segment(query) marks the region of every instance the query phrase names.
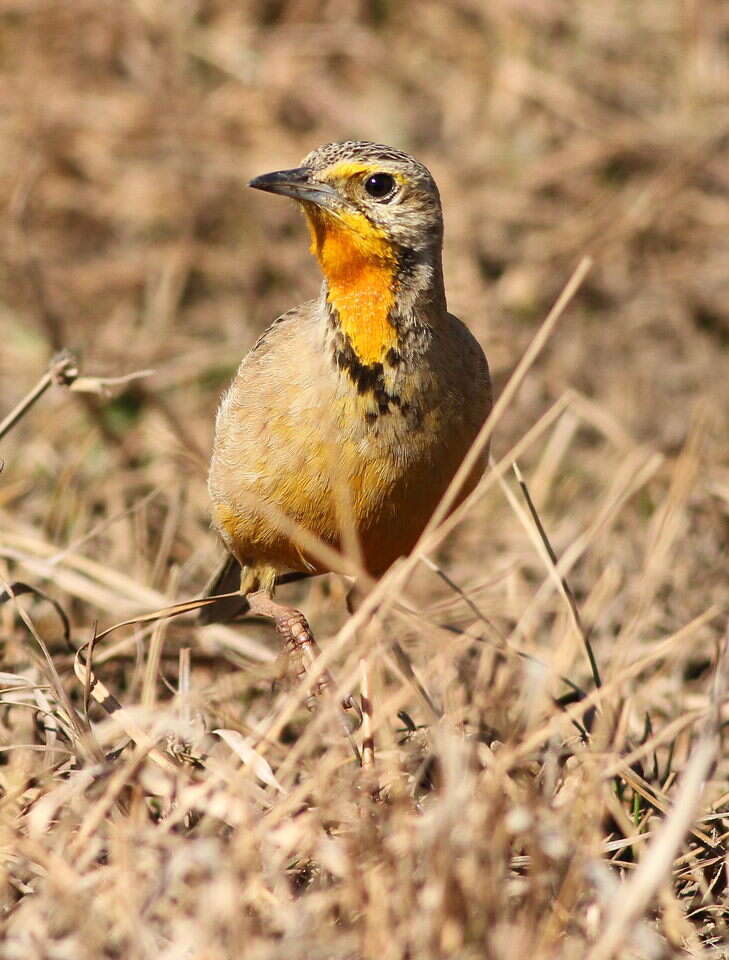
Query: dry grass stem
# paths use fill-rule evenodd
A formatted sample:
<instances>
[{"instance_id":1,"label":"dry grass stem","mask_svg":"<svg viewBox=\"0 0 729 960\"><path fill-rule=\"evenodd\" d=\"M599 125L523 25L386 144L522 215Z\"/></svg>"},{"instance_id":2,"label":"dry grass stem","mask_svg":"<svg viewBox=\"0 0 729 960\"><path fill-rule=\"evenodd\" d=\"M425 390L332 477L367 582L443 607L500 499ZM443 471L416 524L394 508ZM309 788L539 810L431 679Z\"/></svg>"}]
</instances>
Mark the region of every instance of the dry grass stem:
<instances>
[{"instance_id":1,"label":"dry grass stem","mask_svg":"<svg viewBox=\"0 0 729 960\"><path fill-rule=\"evenodd\" d=\"M595 4L270 0L191 0L185 3L13 0L0 11L0 198L6 215L0 235L0 956L4 960L483 960L728 960L729 760L726 753L729 484L728 9L720 0ZM277 315L317 293L320 281L297 209L246 189L251 176L291 166L320 143L354 137L392 143L423 159L438 181L445 214L444 270L449 309L467 322L489 356L497 403L415 550L374 583L364 575L346 487L334 493L345 534L340 552L300 529L272 505L255 504L322 561L348 572L279 584L275 600L304 612L315 637L299 676L267 621L249 614L227 624L200 625L201 594L221 556L210 527L206 474L216 407L243 354ZM453 511L468 465L489 444L492 464L475 490Z\"/></svg>"}]
</instances>

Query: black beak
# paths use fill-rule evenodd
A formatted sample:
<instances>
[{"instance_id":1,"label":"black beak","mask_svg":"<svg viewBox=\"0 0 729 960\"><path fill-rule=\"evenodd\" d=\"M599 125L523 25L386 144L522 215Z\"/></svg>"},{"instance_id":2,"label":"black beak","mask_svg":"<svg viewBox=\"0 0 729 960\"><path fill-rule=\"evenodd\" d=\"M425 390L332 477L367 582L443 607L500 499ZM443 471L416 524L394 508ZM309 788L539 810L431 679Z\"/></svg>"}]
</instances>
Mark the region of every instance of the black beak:
<instances>
[{"instance_id":1,"label":"black beak","mask_svg":"<svg viewBox=\"0 0 729 960\"><path fill-rule=\"evenodd\" d=\"M301 201L308 201L323 207L333 209L337 195L334 189L327 184L312 180L312 171L306 167L274 172L259 176L249 181L249 187L289 197Z\"/></svg>"}]
</instances>

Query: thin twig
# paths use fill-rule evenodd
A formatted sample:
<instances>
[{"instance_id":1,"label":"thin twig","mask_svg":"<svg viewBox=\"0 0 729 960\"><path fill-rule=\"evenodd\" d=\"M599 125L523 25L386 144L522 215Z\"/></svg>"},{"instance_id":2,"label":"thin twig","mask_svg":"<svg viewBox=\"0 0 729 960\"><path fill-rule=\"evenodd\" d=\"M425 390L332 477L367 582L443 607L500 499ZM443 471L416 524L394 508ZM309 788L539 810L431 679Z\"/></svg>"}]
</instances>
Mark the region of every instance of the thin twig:
<instances>
[{"instance_id":1,"label":"thin twig","mask_svg":"<svg viewBox=\"0 0 729 960\"><path fill-rule=\"evenodd\" d=\"M152 369L143 369L119 376L113 377L98 377L78 376L70 386L71 390L75 392L109 395L111 388L125 385L140 379L147 378L154 375L156 371Z\"/></svg>"},{"instance_id":2,"label":"thin twig","mask_svg":"<svg viewBox=\"0 0 729 960\"><path fill-rule=\"evenodd\" d=\"M125 385L135 380L151 376L155 370L142 370L116 377L94 377L80 376L76 359L70 351L64 350L54 355L47 370L32 389L0 423L0 440L8 433L43 395L52 384L64 386L77 393L108 394L110 387Z\"/></svg>"},{"instance_id":3,"label":"thin twig","mask_svg":"<svg viewBox=\"0 0 729 960\"><path fill-rule=\"evenodd\" d=\"M372 705L369 688L368 666L366 659L362 659L360 663L361 671L361 706L363 718L362 724L363 738L361 754L361 767L366 768L373 768L375 760L375 747L372 726Z\"/></svg>"},{"instance_id":4,"label":"thin twig","mask_svg":"<svg viewBox=\"0 0 729 960\"><path fill-rule=\"evenodd\" d=\"M0 440L4 437L14 425L18 423L27 412L46 391L51 385L56 384L70 386L78 376L78 368L75 359L69 351L63 351L53 357L46 372L32 389L0 423Z\"/></svg>"},{"instance_id":5,"label":"thin twig","mask_svg":"<svg viewBox=\"0 0 729 960\"><path fill-rule=\"evenodd\" d=\"M495 629L494 626L466 592L437 564L428 556L421 554L419 558L423 564L445 582L466 604L478 619L485 625L491 629Z\"/></svg>"},{"instance_id":6,"label":"thin twig","mask_svg":"<svg viewBox=\"0 0 729 960\"><path fill-rule=\"evenodd\" d=\"M599 670L589 637L589 632L584 629L577 603L572 590L565 576L559 573L558 566L558 559L537 511L525 481L516 462L513 465L513 469L533 521L545 549L553 566L553 572L559 579L564 594L572 614L575 626L582 639L590 665L594 682L597 689L603 686Z\"/></svg>"}]
</instances>

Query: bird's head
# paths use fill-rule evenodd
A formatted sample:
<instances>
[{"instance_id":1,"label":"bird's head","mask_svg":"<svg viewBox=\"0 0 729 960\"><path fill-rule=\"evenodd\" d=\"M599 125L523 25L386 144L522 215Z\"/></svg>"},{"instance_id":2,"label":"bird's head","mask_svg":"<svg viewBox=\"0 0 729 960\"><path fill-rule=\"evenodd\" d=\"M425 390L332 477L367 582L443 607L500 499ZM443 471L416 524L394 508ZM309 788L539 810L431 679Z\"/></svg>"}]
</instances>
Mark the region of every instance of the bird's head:
<instances>
[{"instance_id":1,"label":"bird's head","mask_svg":"<svg viewBox=\"0 0 729 960\"><path fill-rule=\"evenodd\" d=\"M408 154L383 145L360 140L327 144L309 153L299 167L262 175L249 182L254 188L294 198L302 204L312 232L313 252L320 258L326 243L337 239L375 257L394 260L409 252L423 258L432 253L439 256L442 240L442 215L438 189L428 169Z\"/></svg>"},{"instance_id":2,"label":"bird's head","mask_svg":"<svg viewBox=\"0 0 729 960\"><path fill-rule=\"evenodd\" d=\"M301 204L307 219L312 239L311 251L318 259L326 280L326 300L334 325L340 329L358 360L366 364L379 363L398 342L397 329L415 316L417 303L435 305L436 312L445 308L440 259L442 243L442 215L438 190L428 168L407 154L383 145L359 141L326 144L307 155L298 168L261 175L250 182L251 187L294 198Z\"/></svg>"}]
</instances>

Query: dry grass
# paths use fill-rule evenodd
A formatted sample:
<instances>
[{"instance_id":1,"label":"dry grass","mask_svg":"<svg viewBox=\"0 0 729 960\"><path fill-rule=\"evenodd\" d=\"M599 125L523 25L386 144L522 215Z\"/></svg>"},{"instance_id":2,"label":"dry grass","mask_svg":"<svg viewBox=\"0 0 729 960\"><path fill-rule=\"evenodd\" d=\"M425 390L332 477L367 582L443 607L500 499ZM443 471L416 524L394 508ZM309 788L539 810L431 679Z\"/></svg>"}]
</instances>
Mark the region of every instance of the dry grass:
<instances>
[{"instance_id":1,"label":"dry grass","mask_svg":"<svg viewBox=\"0 0 729 960\"><path fill-rule=\"evenodd\" d=\"M0 718L1 956L16 960L134 958L493 958L726 957L729 762L722 756L729 533L729 219L729 8L719 0L426 2L275 0L7 1L0 10L0 195L5 213L0 240L0 419L38 382L57 348L77 349L82 375L110 378L153 367L155 375L114 388L113 397L52 387L1 441L0 576L44 590L69 616L74 649L101 626L198 594L215 561L204 482L216 398L245 350L274 315L314 292L319 283L294 206L244 189L250 175L293 164L315 144L354 135L408 147L432 167L447 209L445 265L450 304L484 342L501 391L580 258L590 254L595 264L494 428L494 471L453 532L379 586L380 609L347 618L342 581L332 576L281 593L302 601L340 686L358 695L366 660L376 745L375 766L359 768L338 729L333 702L308 715L305 688L284 681L268 629L259 624L201 628L185 618L118 630L96 646L93 668L141 732L135 747L92 701L87 712L56 610L31 594L0 606L3 664ZM595 651L604 686L595 694L581 633L510 468L517 458ZM393 642L402 643L443 716L434 718L393 656Z\"/></svg>"}]
</instances>

